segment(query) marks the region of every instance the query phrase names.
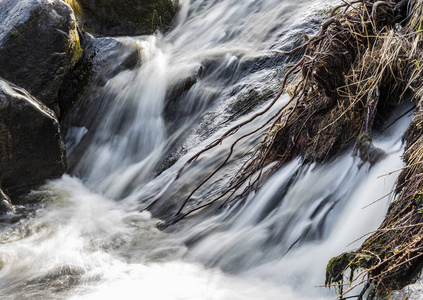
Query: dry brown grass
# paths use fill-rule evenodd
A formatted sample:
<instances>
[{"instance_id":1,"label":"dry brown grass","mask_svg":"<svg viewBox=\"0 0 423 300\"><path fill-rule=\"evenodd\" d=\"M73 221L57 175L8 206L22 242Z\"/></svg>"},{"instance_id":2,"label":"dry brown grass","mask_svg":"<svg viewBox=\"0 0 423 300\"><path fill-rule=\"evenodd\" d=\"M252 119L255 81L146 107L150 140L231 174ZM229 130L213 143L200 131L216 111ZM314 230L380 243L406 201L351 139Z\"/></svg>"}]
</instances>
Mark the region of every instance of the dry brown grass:
<instances>
[{"instance_id":1,"label":"dry brown grass","mask_svg":"<svg viewBox=\"0 0 423 300\"><path fill-rule=\"evenodd\" d=\"M304 55L288 72L284 77L281 91L266 109L256 114L249 120L228 130L224 135L196 154L181 168L175 180L185 167L205 152L219 145L224 139L233 134L242 126L262 115L277 101L285 88L292 99L261 127L272 125L252 158L244 164L237 177L232 180L227 190L214 200L186 211L185 207L194 193L226 164L239 140L247 137L258 130L240 137L232 146L226 160L197 187L183 202L177 213L173 222L179 221L190 214L219 201L224 204L244 197L261 186L262 182L283 164L300 155L304 161L324 161L355 142L364 132L370 136L374 128L375 116L386 117L390 110L385 107L397 106L407 92L412 92L417 103L417 113L404 137L407 142L404 158L406 165L402 170L397 185L398 199L392 204L382 225L363 244L357 251L342 254L329 262L325 286L339 288L340 298L361 285L362 291L358 298L362 298L366 290L371 289L369 298L382 297L393 290L401 288L415 280L423 265L423 82L421 75L423 64L423 0L410 0L406 1L392 0L385 1L361 0L343 4L337 7L315 36L307 40L300 46L288 52L276 51L281 55L288 55L303 51ZM276 162L272 168L263 171L269 162ZM286 87L289 78L292 83ZM298 70L297 76L290 77Z\"/></svg>"},{"instance_id":2,"label":"dry brown grass","mask_svg":"<svg viewBox=\"0 0 423 300\"><path fill-rule=\"evenodd\" d=\"M346 76L347 84L339 90L340 94L351 99L350 103L362 102L366 103L366 95L371 94L373 90L384 85L389 85L392 94L402 97L407 90L411 90L417 103L417 112L405 135L406 149L403 157L406 165L402 170L397 183L397 198L391 205L386 217L379 229L372 233L359 249L347 255L341 255L335 258L328 264L327 285L341 288L346 292L341 292L340 298L359 286L363 287L361 295L358 299L362 298L365 290L371 289L368 299L387 297L392 290L400 289L416 280L423 266L423 127L423 97L423 89L421 75L421 66L423 62L421 36L421 24L423 16L423 0L408 2L410 13L408 22L404 28L389 29L378 33L374 38L373 44L360 56L351 72ZM356 275L351 278L351 272Z\"/></svg>"}]
</instances>

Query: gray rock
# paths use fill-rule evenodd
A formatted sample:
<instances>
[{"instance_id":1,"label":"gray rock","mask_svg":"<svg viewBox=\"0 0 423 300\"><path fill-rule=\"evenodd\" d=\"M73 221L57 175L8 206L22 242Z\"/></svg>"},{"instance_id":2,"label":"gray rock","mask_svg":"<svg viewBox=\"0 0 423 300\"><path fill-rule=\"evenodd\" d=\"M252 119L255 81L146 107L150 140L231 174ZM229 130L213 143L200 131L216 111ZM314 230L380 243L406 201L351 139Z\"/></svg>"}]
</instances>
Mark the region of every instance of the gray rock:
<instances>
[{"instance_id":1,"label":"gray rock","mask_svg":"<svg viewBox=\"0 0 423 300\"><path fill-rule=\"evenodd\" d=\"M2 214L13 213L14 211L10 198L3 192L0 185L0 217ZM0 262L0 270L1 268L1 260Z\"/></svg>"},{"instance_id":2,"label":"gray rock","mask_svg":"<svg viewBox=\"0 0 423 300\"><path fill-rule=\"evenodd\" d=\"M58 112L56 104L58 92L64 77L77 61L82 54L77 31L75 17L71 8L65 3L60 0L1 0L0 5L0 76L13 83L25 89L50 108Z\"/></svg>"},{"instance_id":3,"label":"gray rock","mask_svg":"<svg viewBox=\"0 0 423 300\"><path fill-rule=\"evenodd\" d=\"M133 35L153 34L157 29L166 30L170 28L172 24L174 15L176 14L178 6L177 0L79 0L66 0L73 2L75 7L79 7L81 11L78 17L82 24L85 30L91 33L102 36Z\"/></svg>"},{"instance_id":4,"label":"gray rock","mask_svg":"<svg viewBox=\"0 0 423 300\"><path fill-rule=\"evenodd\" d=\"M384 150L381 149L374 146L372 142L372 139L369 133L365 132L365 133L361 134L358 139L357 142L357 147L358 145L360 159L364 162L369 162L371 166L372 165L376 164L378 162L383 159L387 156Z\"/></svg>"},{"instance_id":5,"label":"gray rock","mask_svg":"<svg viewBox=\"0 0 423 300\"><path fill-rule=\"evenodd\" d=\"M7 194L13 198L27 192L32 188L43 183L48 179L59 178L66 170L66 154L60 131L59 123L53 111L49 109L42 103L30 95L27 91L0 78L0 183Z\"/></svg>"},{"instance_id":6,"label":"gray rock","mask_svg":"<svg viewBox=\"0 0 423 300\"><path fill-rule=\"evenodd\" d=\"M83 53L82 57L71 71L67 75L59 91L59 104L62 119L71 111L75 103L89 90L96 91L101 87L105 85L108 80L120 72L131 69L140 64L141 58L139 49L134 42L132 46L125 45L120 41L114 38L95 38L91 35L83 32L80 36ZM85 96L84 102L91 101L97 101L99 97L96 93ZM78 113L71 118L73 119L81 119L80 113L84 109L79 109Z\"/></svg>"},{"instance_id":7,"label":"gray rock","mask_svg":"<svg viewBox=\"0 0 423 300\"><path fill-rule=\"evenodd\" d=\"M85 33L81 35L81 45L84 50L84 54L82 58L66 78L59 94L60 109L64 112L64 118L61 119L61 128L66 144L66 148L68 152L68 171L72 172L74 168L78 163L85 152L95 134L97 128L102 120L101 116L105 115L118 98L117 94L109 89L106 84L109 80L121 72L139 68L141 64L140 46L132 39L100 38L94 38L89 34Z\"/></svg>"}]
</instances>

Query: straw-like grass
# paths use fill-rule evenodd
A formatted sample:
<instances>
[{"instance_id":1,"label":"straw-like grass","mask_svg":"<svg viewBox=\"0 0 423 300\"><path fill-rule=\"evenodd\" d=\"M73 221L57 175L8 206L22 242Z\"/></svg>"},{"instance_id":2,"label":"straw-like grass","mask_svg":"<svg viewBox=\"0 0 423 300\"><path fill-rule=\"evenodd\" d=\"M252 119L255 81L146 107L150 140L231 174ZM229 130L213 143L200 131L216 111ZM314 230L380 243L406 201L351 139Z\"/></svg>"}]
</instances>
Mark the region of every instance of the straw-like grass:
<instances>
[{"instance_id":1,"label":"straw-like grass","mask_svg":"<svg viewBox=\"0 0 423 300\"><path fill-rule=\"evenodd\" d=\"M407 143L404 158L406 165L402 170L397 183L397 199L392 204L382 225L363 244L357 251L342 254L329 262L326 275L326 287L337 287L341 298L359 286L363 287L357 298L362 299L365 291L370 291L368 298L383 297L391 291L401 288L415 280L423 265L423 81L421 77L423 65L423 0L390 0L386 1L360 0L338 5L315 36L304 40L304 44L289 51L274 51L282 55L291 55L303 51L303 56L285 75L280 92L266 108L252 116L250 120L231 128L221 137L193 156L179 171L175 180L185 167L207 151L221 144L223 140L237 132L239 128L261 116L277 102L286 87L291 100L259 128L241 137L233 143L226 160L185 198L170 225L203 208L220 201L221 207L230 201L246 197L250 192L259 188L264 180L285 163L300 155L304 161L323 161L335 155L350 145L355 143L363 160L374 163L383 156L380 149L374 148L371 143L371 135L377 128L375 120L385 118L399 104L406 93L411 93L416 103L416 114L404 138ZM270 123L270 129L252 157L243 166L223 194L211 201L187 210L186 206L195 192L208 181L228 162L237 144L241 139L246 138ZM265 167L271 162L276 162L271 169ZM156 198L149 206L155 205Z\"/></svg>"}]
</instances>

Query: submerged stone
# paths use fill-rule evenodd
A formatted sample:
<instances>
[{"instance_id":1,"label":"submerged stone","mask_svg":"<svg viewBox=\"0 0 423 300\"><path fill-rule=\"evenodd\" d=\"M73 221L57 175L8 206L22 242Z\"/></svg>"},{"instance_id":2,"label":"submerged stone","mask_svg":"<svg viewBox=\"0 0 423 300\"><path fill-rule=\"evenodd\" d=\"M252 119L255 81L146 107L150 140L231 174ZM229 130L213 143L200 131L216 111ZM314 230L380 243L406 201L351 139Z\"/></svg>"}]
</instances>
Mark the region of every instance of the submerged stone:
<instances>
[{"instance_id":1,"label":"submerged stone","mask_svg":"<svg viewBox=\"0 0 423 300\"><path fill-rule=\"evenodd\" d=\"M78 60L82 53L77 32L75 18L71 8L65 3L60 0L1 0L0 5L0 76L24 88L35 97L57 112L57 95L64 77Z\"/></svg>"},{"instance_id":2,"label":"submerged stone","mask_svg":"<svg viewBox=\"0 0 423 300\"><path fill-rule=\"evenodd\" d=\"M58 178L66 171L65 147L61 136L59 123L53 111L49 109L42 103L30 95L27 91L0 78L0 183L6 193L14 199L14 196L19 196L27 192L32 188L43 183L48 179Z\"/></svg>"},{"instance_id":3,"label":"submerged stone","mask_svg":"<svg viewBox=\"0 0 423 300\"><path fill-rule=\"evenodd\" d=\"M375 164L386 157L386 155L385 151L381 149L374 146L372 142L372 139L369 133L365 132L365 133L361 134L357 140L357 147L358 145L360 159L364 162L369 162L371 166Z\"/></svg>"}]
</instances>

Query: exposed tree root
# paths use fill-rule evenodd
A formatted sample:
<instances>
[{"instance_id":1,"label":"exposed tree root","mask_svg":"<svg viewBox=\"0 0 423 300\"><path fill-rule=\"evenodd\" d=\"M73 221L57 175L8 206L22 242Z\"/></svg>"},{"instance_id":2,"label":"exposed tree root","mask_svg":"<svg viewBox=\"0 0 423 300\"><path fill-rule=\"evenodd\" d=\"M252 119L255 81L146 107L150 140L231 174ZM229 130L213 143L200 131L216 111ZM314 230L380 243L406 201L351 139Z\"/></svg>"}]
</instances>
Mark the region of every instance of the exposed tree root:
<instances>
[{"instance_id":1,"label":"exposed tree root","mask_svg":"<svg viewBox=\"0 0 423 300\"><path fill-rule=\"evenodd\" d=\"M423 94L420 64L423 62L423 57L421 53L422 41L421 35L422 9L422 1L399 1L395 6L391 4L398 11L408 5L412 13L403 17L409 21L403 29L379 31L372 44L360 58L356 61L355 65L367 66L365 71L351 73L345 77L352 83L344 85L348 88L353 87L353 93L340 89L340 96L345 91L356 98L373 91L382 84L389 89L389 94L402 96L408 88L414 93L414 97L417 103L417 112L405 135L406 151L403 156L406 166L402 170L397 183L397 199L391 204L386 217L378 230L372 233L359 249L353 252L341 254L330 261L327 268L326 279L327 286L334 286L338 288L341 299L355 288L364 284L363 291L369 290L368 299L385 298L391 291L400 289L413 282L418 278L423 266L423 140L422 131L423 117L422 107L423 101ZM365 110L373 115L374 105L371 101L366 101ZM365 123L360 130L369 130L370 124ZM378 7L375 2L371 16Z\"/></svg>"},{"instance_id":2,"label":"exposed tree root","mask_svg":"<svg viewBox=\"0 0 423 300\"><path fill-rule=\"evenodd\" d=\"M318 33L290 51L274 51L283 55L292 55L302 51L304 56L285 75L280 92L266 108L254 115L250 119L231 128L218 139L191 157L176 175L175 181L189 164L196 160L205 152L221 144L223 140L234 134L243 126L264 115L278 100L285 89L290 96L290 100L274 115L255 130L240 137L233 143L225 160L185 198L171 223L176 222L197 211L218 202L221 207L229 202L244 198L260 187L263 181L285 163L299 156L305 161L324 161L358 140L357 147L363 160L374 163L384 155L371 145L371 137L378 116L383 118L399 103L406 92L411 90L417 103L417 113L405 136L407 144L404 159L407 165L401 172L397 186L397 199L391 206L381 227L369 237L357 251L342 254L329 262L326 277L326 286L338 288L341 299L354 298L362 299L367 290L369 299L380 297L393 290L401 288L415 280L423 265L423 82L421 75L423 64L423 42L422 38L423 0L389 0L385 1L361 0L342 4L334 8L328 20L322 24ZM191 197L229 161L237 144L270 124L270 129L251 159L246 162L224 192L212 201L187 209ZM359 286L363 288L358 296L344 296ZM291 85L287 87L287 81L296 72ZM272 168L265 168L270 162L276 162Z\"/></svg>"}]
</instances>

